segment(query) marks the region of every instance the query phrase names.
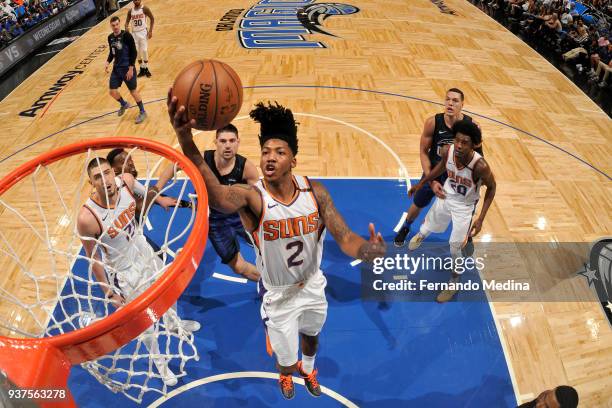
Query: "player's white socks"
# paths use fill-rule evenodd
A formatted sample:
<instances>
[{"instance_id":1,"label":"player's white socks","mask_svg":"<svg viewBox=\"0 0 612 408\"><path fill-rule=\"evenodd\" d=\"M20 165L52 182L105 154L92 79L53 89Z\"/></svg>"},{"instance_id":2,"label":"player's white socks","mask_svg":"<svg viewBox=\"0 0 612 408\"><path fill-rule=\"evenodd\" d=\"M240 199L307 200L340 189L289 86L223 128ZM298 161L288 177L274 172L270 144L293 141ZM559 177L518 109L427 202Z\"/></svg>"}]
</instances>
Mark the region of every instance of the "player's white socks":
<instances>
[{"instance_id":1,"label":"player's white socks","mask_svg":"<svg viewBox=\"0 0 612 408\"><path fill-rule=\"evenodd\" d=\"M302 357L302 370L305 374L309 374L313 371L316 354L312 356L308 356L303 354Z\"/></svg>"}]
</instances>

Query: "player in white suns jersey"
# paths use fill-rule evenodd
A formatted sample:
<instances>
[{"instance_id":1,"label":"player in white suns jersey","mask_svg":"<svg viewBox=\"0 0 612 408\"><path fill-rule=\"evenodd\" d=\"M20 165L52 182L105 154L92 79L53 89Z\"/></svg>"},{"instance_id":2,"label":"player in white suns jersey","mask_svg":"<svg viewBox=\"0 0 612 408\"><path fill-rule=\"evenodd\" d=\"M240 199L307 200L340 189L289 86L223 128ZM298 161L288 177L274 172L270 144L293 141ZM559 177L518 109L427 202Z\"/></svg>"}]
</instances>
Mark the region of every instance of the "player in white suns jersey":
<instances>
[{"instance_id":1,"label":"player in white suns jersey","mask_svg":"<svg viewBox=\"0 0 612 408\"><path fill-rule=\"evenodd\" d=\"M187 120L184 106L177 106L177 98L171 98L171 89L168 98L168 109L171 121L185 155L198 166L206 182L210 206L221 212L230 213L238 211L246 230L250 232L256 247L257 265L261 275L259 292L263 294L261 312L266 328L269 352L274 352L280 373L279 384L283 397L292 399L295 393L292 376L296 370L303 378L308 391L316 397L321 394L314 367L319 335L327 315L327 301L325 295L326 280L320 269L325 229L329 230L343 252L349 256L370 261L385 254L385 245L380 234L375 233L373 224L369 225L371 240L367 241L350 230L335 207L331 198L322 184L292 174L298 149L297 127L291 111L277 104L266 106L260 102L250 113L251 118L260 123L261 168L263 172L263 179L253 186L243 184L221 185L205 162L194 143L191 128L196 122ZM301 337L302 361L297 361Z\"/></svg>"},{"instance_id":2,"label":"player in white suns jersey","mask_svg":"<svg viewBox=\"0 0 612 408\"><path fill-rule=\"evenodd\" d=\"M461 256L461 249L468 236L476 236L481 229L483 221L495 195L496 185L494 176L490 168L482 156L474 150L475 146L480 145L482 137L479 127L473 122L462 120L453 124L454 143L443 147L442 160L419 183L411 188L409 193L410 197L423 186L438 177L446 171L448 176L443 186L444 198L436 198L417 234L410 240L409 249L413 250L419 247L425 238L432 232L439 233L444 232L452 220L452 229L449 241L451 256L456 259ZM487 188L482 209L478 218L472 224L472 220L479 198L479 188L483 183ZM448 302L455 294L456 290L444 290L437 297L438 302ZM459 268L452 272L451 282L457 282L460 277Z\"/></svg>"},{"instance_id":3,"label":"player in white suns jersey","mask_svg":"<svg viewBox=\"0 0 612 408\"><path fill-rule=\"evenodd\" d=\"M93 158L87 168L90 183L94 190L79 212L77 223L77 229L87 257L92 259L92 271L105 295L116 307L120 307L143 293L155 280L164 269L164 264L154 251L137 225L135 217L136 209L136 200L133 193L135 179L130 173L124 173L118 178L105 158ZM167 365L167 361L162 357L154 357L153 361L166 385L176 385L177 378ZM167 326L172 327L180 324L183 329L190 331L198 331L200 324L194 321L180 320L172 307L168 312ZM157 341L152 326L140 336L151 355L160 355Z\"/></svg>"},{"instance_id":4,"label":"player in white suns jersey","mask_svg":"<svg viewBox=\"0 0 612 408\"><path fill-rule=\"evenodd\" d=\"M154 24L154 17L150 9L146 6L142 6L142 0L134 0L132 8L128 10L125 26L125 31L129 32L130 20L132 23L132 32L135 42L137 50L140 69L137 76L140 77L144 76L151 77L151 73L148 67L148 39L152 39ZM147 19L150 23L150 25L147 29Z\"/></svg>"}]
</instances>

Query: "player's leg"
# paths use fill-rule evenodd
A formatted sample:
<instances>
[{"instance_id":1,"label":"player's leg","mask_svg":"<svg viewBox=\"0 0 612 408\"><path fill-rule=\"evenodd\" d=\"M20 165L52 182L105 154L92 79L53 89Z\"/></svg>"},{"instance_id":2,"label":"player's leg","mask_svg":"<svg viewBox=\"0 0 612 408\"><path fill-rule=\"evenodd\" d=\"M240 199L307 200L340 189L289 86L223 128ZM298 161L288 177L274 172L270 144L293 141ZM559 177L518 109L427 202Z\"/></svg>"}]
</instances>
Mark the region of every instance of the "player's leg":
<instances>
[{"instance_id":1,"label":"player's leg","mask_svg":"<svg viewBox=\"0 0 612 408\"><path fill-rule=\"evenodd\" d=\"M148 42L147 33L146 30L143 34L142 47L142 52L143 62L144 72L147 77L151 77L152 75L149 69L148 64Z\"/></svg>"},{"instance_id":2,"label":"player's leg","mask_svg":"<svg viewBox=\"0 0 612 408\"><path fill-rule=\"evenodd\" d=\"M224 231L231 234L230 239L224 239L227 243L224 252L226 252L225 259L232 257L229 261L225 262L235 273L256 282L260 279L260 274L255 265L246 261L240 253L240 245L238 239L239 235L246 240L250 239L246 235L243 225L239 217L227 219L226 229L224 227Z\"/></svg>"},{"instance_id":3,"label":"player's leg","mask_svg":"<svg viewBox=\"0 0 612 408\"><path fill-rule=\"evenodd\" d=\"M418 232L410 241L408 249L413 250L419 247L425 238L431 233L440 233L445 231L449 224L451 219L451 213L447 206L448 200L444 199L436 198L433 205L428 212L425 219Z\"/></svg>"},{"instance_id":4,"label":"player's leg","mask_svg":"<svg viewBox=\"0 0 612 408\"><path fill-rule=\"evenodd\" d=\"M145 74L145 67L143 64L143 58L142 41L142 37L139 32L134 32L133 38L134 36L134 38L137 51L137 56L139 67L139 71L137 75L137 77L143 77Z\"/></svg>"},{"instance_id":5,"label":"player's leg","mask_svg":"<svg viewBox=\"0 0 612 408\"><path fill-rule=\"evenodd\" d=\"M450 207L452 222L452 228L449 240L450 254L454 261L452 265L456 265L451 274L450 282L455 284L459 282L464 271L463 263L457 265L455 260L462 257L462 248L467 241L470 229L475 206L466 206L461 203L449 202L447 207ZM449 289L441 292L437 297L437 301L441 303L447 302L451 300L458 291Z\"/></svg>"},{"instance_id":6,"label":"player's leg","mask_svg":"<svg viewBox=\"0 0 612 408\"><path fill-rule=\"evenodd\" d=\"M137 89L137 81L135 73L130 80L125 80L126 85L130 91L131 94L137 104L139 108L139 113L135 121L136 124L140 124L146 119L147 115L142 102L142 99Z\"/></svg>"},{"instance_id":7,"label":"player's leg","mask_svg":"<svg viewBox=\"0 0 612 408\"><path fill-rule=\"evenodd\" d=\"M148 351L149 357L152 361L157 369L163 382L168 386L174 386L177 382L177 376L170 370L167 359L161 355L157 339L157 334L156 329L160 326L153 324L137 338L144 344ZM144 267L140 267L123 271L116 275L116 284L120 289L122 295L128 303L139 296L146 288L142 285L142 281L148 279L147 272L150 272L150 268Z\"/></svg>"},{"instance_id":8,"label":"player's leg","mask_svg":"<svg viewBox=\"0 0 612 408\"><path fill-rule=\"evenodd\" d=\"M287 302L283 302L283 295L282 291L268 291L262 296L261 316L266 327L266 331L268 352L275 355L277 368L279 371L279 386L282 394L285 399L292 399L295 394L295 390L293 382L292 375L297 369L298 355L298 320L296 310L292 307L287 307Z\"/></svg>"},{"instance_id":9,"label":"player's leg","mask_svg":"<svg viewBox=\"0 0 612 408\"><path fill-rule=\"evenodd\" d=\"M416 192L411 205L409 209L404 223L394 238L394 245L398 247L404 246L406 237L409 235L411 225L418 216L423 208L430 204L435 195L429 184L425 184L420 190Z\"/></svg>"},{"instance_id":10,"label":"player's leg","mask_svg":"<svg viewBox=\"0 0 612 408\"><path fill-rule=\"evenodd\" d=\"M317 378L317 371L314 367L316 354L319 342L318 339L321 331L326 320L328 304L325 295L326 278L320 273L311 278L299 294L298 303L303 310L298 320L298 324L301 340L302 360L298 362L298 371L301 377L304 379L306 388L312 396L317 397L321 395L321 390Z\"/></svg>"},{"instance_id":11,"label":"player's leg","mask_svg":"<svg viewBox=\"0 0 612 408\"><path fill-rule=\"evenodd\" d=\"M121 77L120 72L117 72L113 67L109 80L109 92L110 96L114 98L120 105L118 112L118 116L122 116L129 105L122 97L118 90L124 80Z\"/></svg>"}]
</instances>

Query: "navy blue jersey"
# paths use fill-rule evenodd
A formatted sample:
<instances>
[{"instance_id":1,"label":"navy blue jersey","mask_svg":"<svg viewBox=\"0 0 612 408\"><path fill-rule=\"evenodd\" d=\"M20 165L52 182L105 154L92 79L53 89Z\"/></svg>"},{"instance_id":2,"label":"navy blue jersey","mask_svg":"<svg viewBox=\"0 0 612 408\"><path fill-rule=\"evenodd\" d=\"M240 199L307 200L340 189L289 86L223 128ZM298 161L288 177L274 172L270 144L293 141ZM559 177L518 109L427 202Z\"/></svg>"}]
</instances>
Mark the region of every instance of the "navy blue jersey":
<instances>
[{"instance_id":1,"label":"navy blue jersey","mask_svg":"<svg viewBox=\"0 0 612 408\"><path fill-rule=\"evenodd\" d=\"M246 158L238 154L235 157L235 164L232 170L228 174L221 176L217 168L214 157L215 150L206 150L204 153L204 160L221 184L225 185L240 184L247 184L247 181L244 177L244 171L246 163ZM214 220L219 220L226 219L230 217L238 217L238 213L230 214L225 214L211 208L209 219Z\"/></svg>"},{"instance_id":2,"label":"navy blue jersey","mask_svg":"<svg viewBox=\"0 0 612 408\"><path fill-rule=\"evenodd\" d=\"M432 168L439 162L441 161L441 151L443 146L453 143L454 137L452 129L447 126L444 120L444 113L435 114L435 126L434 128L432 144L428 153ZM465 120L472 121L471 117L465 114L463 115Z\"/></svg>"}]
</instances>

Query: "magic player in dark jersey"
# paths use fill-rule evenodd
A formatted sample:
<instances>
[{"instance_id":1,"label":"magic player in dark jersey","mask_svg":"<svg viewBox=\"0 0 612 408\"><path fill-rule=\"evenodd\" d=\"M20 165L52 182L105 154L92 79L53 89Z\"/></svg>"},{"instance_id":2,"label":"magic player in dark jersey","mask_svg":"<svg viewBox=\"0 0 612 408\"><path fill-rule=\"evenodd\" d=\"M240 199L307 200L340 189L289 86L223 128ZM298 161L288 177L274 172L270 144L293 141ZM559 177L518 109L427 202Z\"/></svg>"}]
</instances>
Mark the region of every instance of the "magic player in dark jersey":
<instances>
[{"instance_id":1,"label":"magic player in dark jersey","mask_svg":"<svg viewBox=\"0 0 612 408\"><path fill-rule=\"evenodd\" d=\"M137 89L137 83L135 71L135 64L137 53L135 42L133 36L128 32L121 30L120 21L119 17L113 16L110 20L112 32L107 39L109 47L109 54L106 61L105 70L108 73L111 61L113 64L112 71L109 80L109 93L120 105L118 112L118 116L122 116L129 106L128 102L124 100L119 92L120 85L125 82L127 87L139 108L139 113L135 121L136 125L142 123L147 117L141 97Z\"/></svg>"},{"instance_id":2,"label":"magic player in dark jersey","mask_svg":"<svg viewBox=\"0 0 612 408\"><path fill-rule=\"evenodd\" d=\"M221 184L227 185L240 184L255 184L259 178L257 169L253 163L237 153L240 141L237 128L230 124L216 131L216 150L205 150L204 155L204 160ZM210 207L209 224L209 239L223 263L231 267L234 272L252 281L258 281L260 276L254 264L245 261L240 253L240 247L237 237L242 237L246 242L250 242L238 213L225 214Z\"/></svg>"},{"instance_id":3,"label":"magic player in dark jersey","mask_svg":"<svg viewBox=\"0 0 612 408\"><path fill-rule=\"evenodd\" d=\"M462 113L464 101L464 94L460 89L452 88L446 92L444 111L426 119L420 142L420 159L424 177L430 172L441 159L441 150L444 145L452 144L454 137L452 128L455 123L461 120L473 121L471 117ZM426 207L432 200L436 196L443 198L444 194L442 187L447 177L445 173L419 190L415 195L407 214L405 222L398 232L394 239L394 244L398 247L405 245L405 240L409 233L411 224L418 216L422 208ZM482 146L478 145L475 150L482 155Z\"/></svg>"}]
</instances>

